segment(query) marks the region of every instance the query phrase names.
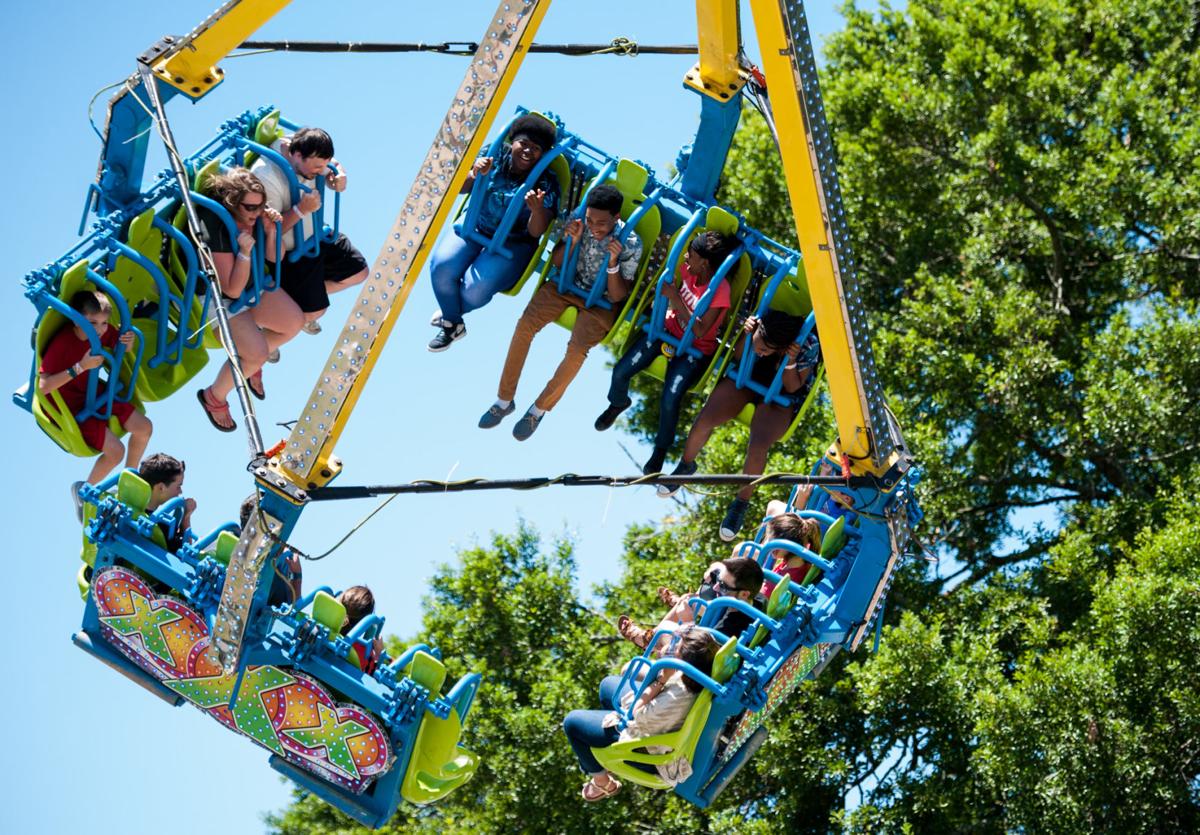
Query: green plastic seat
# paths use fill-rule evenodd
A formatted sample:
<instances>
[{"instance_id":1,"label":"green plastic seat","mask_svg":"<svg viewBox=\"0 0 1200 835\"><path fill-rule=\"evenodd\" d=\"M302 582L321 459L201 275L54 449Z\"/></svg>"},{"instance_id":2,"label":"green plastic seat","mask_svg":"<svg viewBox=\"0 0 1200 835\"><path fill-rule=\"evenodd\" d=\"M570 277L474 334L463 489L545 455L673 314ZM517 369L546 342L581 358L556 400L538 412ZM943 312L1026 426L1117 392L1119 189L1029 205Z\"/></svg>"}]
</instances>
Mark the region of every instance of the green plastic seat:
<instances>
[{"instance_id":1,"label":"green plastic seat","mask_svg":"<svg viewBox=\"0 0 1200 835\"><path fill-rule=\"evenodd\" d=\"M479 764L479 756L458 744L462 730L462 721L456 710L451 710L445 719L426 711L413 744L413 751L401 787L401 795L407 801L416 805L426 805L439 801L472 777Z\"/></svg>"},{"instance_id":2,"label":"green plastic seat","mask_svg":"<svg viewBox=\"0 0 1200 835\"><path fill-rule=\"evenodd\" d=\"M196 351L218 349L222 347L214 328L204 321L204 294L198 285L187 324L189 336L203 330L203 338ZM178 245L174 244L170 247L168 278L174 283L176 291L182 294L186 281L186 269L184 260L179 255ZM193 191L202 192L207 181L215 174L221 173L221 165L219 159L211 159L195 171L192 177ZM171 221L173 226L189 238L185 209L180 205ZM215 316L210 310L209 317Z\"/></svg>"},{"instance_id":3,"label":"green plastic seat","mask_svg":"<svg viewBox=\"0 0 1200 835\"><path fill-rule=\"evenodd\" d=\"M118 479L117 490L117 499L131 509L134 519L146 515L146 509L151 497L151 486L134 471L129 469L122 471ZM156 525L152 529L151 539L154 543L165 549L167 545L163 530Z\"/></svg>"},{"instance_id":4,"label":"green plastic seat","mask_svg":"<svg viewBox=\"0 0 1200 835\"><path fill-rule=\"evenodd\" d=\"M133 324L140 331L144 343L142 361L135 383L135 392L138 398L146 402L162 400L186 385L208 363L208 354L203 348L183 349L178 362L163 362L152 368L149 361L158 350L158 321L157 315L150 317L134 317ZM141 303L163 304L156 282L145 268L126 257L120 255L106 278L119 289L132 311ZM149 208L129 223L125 243L161 270L169 285L170 268L164 268L160 261L164 234L153 226L155 211ZM167 339L173 342L178 336L180 325L180 311L172 304L168 313ZM131 372L136 358L136 351L128 351L125 356L125 368ZM189 322L183 325L186 329L194 316L189 316Z\"/></svg>"},{"instance_id":5,"label":"green plastic seat","mask_svg":"<svg viewBox=\"0 0 1200 835\"><path fill-rule=\"evenodd\" d=\"M328 628L332 637L339 635L347 617L345 606L333 596L323 591L317 591L312 604L312 618Z\"/></svg>"},{"instance_id":6,"label":"green plastic seat","mask_svg":"<svg viewBox=\"0 0 1200 835\"><path fill-rule=\"evenodd\" d=\"M780 620L791 608L795 602L795 596L791 591L785 576L774 588L767 602L765 609L766 615L774 620ZM760 624L757 629L749 645L752 649L761 645L769 633L765 626ZM812 573L811 567L804 580L804 585L809 584Z\"/></svg>"},{"instance_id":7,"label":"green plastic seat","mask_svg":"<svg viewBox=\"0 0 1200 835\"><path fill-rule=\"evenodd\" d=\"M432 655L423 651L417 651L413 659L404 672L405 675L428 690L432 698L436 698L440 692L446 677L446 671L443 663Z\"/></svg>"},{"instance_id":8,"label":"green plastic seat","mask_svg":"<svg viewBox=\"0 0 1200 835\"><path fill-rule=\"evenodd\" d=\"M704 373L688 391L694 394L705 393L720 377L728 360L728 355L734 342L738 316L738 307L752 276L752 265L749 256L743 253L737 264L726 277L730 290L731 306L718 340L719 346L713 355ZM735 216L718 206L712 206L707 210L704 226L697 228L684 244L682 252L688 247L695 236L706 231L716 231L726 235L735 235L741 223ZM647 283L643 295L631 319L634 324L621 347L622 353L644 335L637 325L644 312L648 314L653 310L655 290L660 274ZM664 381L669 361L665 355L656 357L644 373L660 381ZM668 250L674 247L675 242L685 227L681 227L672 237Z\"/></svg>"},{"instance_id":9,"label":"green plastic seat","mask_svg":"<svg viewBox=\"0 0 1200 835\"><path fill-rule=\"evenodd\" d=\"M631 764L635 762L653 766L665 765L682 757L692 762L696 746L705 727L711 710L713 694L706 688L696 699L680 729L673 732L616 743L610 746L591 749L601 766L620 779L651 788L668 789L672 787L656 773L645 772ZM720 684L726 683L740 665L740 659L736 651L737 637L727 639L714 658L712 678ZM651 746L667 748L666 753L652 754L645 752Z\"/></svg>"},{"instance_id":10,"label":"green plastic seat","mask_svg":"<svg viewBox=\"0 0 1200 835\"><path fill-rule=\"evenodd\" d=\"M264 146L269 147L276 141L284 136L285 132L279 125L281 114L279 110L275 109L259 120L256 125L252 137L254 142ZM259 158L258 154L252 151L248 151L244 153L243 162L244 167L249 168Z\"/></svg>"},{"instance_id":11,"label":"green plastic seat","mask_svg":"<svg viewBox=\"0 0 1200 835\"><path fill-rule=\"evenodd\" d=\"M100 454L100 450L94 449L83 440L78 424L73 414L66 406L59 390L43 396L37 389L35 380L31 409L38 427L65 451L80 457L93 457ZM35 335L35 362L40 368L44 352L53 337L63 326L69 326L69 319L56 311L47 309L38 324ZM66 270L60 280L59 298L67 303L77 291L96 288L87 278L88 261L82 259ZM109 418L109 428L118 438L126 433L116 418ZM141 410L135 396L135 405Z\"/></svg>"},{"instance_id":12,"label":"green plastic seat","mask_svg":"<svg viewBox=\"0 0 1200 835\"><path fill-rule=\"evenodd\" d=\"M76 578L79 592L82 599L86 602L90 588L90 584L87 573L91 565L87 563L83 563L79 568Z\"/></svg>"},{"instance_id":13,"label":"green plastic seat","mask_svg":"<svg viewBox=\"0 0 1200 835\"><path fill-rule=\"evenodd\" d=\"M797 317L807 317L812 310L812 304L802 264L796 272L785 277L780 283L768 306L769 309L778 310ZM779 442L786 442L793 434L816 398L819 386L824 377L824 363L818 366L816 376L805 400L798 410ZM754 404L747 404L737 416L737 420L749 428L755 409ZM765 283L755 303L755 310L760 303L767 287Z\"/></svg>"},{"instance_id":14,"label":"green plastic seat","mask_svg":"<svg viewBox=\"0 0 1200 835\"><path fill-rule=\"evenodd\" d=\"M227 567L239 541L239 537L230 531L222 531L217 537L212 555L214 559Z\"/></svg>"},{"instance_id":15,"label":"green plastic seat","mask_svg":"<svg viewBox=\"0 0 1200 835\"><path fill-rule=\"evenodd\" d=\"M479 757L458 744L462 730L462 720L457 710L453 708L444 719L426 710L413 745L413 751L401 787L402 798L420 806L438 801L469 779L478 768ZM441 661L424 651L418 651L404 674L428 690L432 699L439 695L446 676L445 668Z\"/></svg>"}]
</instances>

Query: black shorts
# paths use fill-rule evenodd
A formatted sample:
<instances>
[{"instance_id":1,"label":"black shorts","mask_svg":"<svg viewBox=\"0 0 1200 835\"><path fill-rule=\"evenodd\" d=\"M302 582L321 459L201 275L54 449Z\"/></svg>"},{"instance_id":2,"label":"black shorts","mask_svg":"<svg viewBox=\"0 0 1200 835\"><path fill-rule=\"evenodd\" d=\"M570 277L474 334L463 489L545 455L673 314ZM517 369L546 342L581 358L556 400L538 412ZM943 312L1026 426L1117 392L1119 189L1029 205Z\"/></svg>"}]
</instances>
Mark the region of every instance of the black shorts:
<instances>
[{"instance_id":1,"label":"black shorts","mask_svg":"<svg viewBox=\"0 0 1200 835\"><path fill-rule=\"evenodd\" d=\"M315 256L301 258L294 262L285 260L281 272L281 286L305 313L323 310L330 305L324 281L341 282L367 269L368 265L363 256L350 242L344 234L340 234L333 242L321 242L319 253Z\"/></svg>"}]
</instances>

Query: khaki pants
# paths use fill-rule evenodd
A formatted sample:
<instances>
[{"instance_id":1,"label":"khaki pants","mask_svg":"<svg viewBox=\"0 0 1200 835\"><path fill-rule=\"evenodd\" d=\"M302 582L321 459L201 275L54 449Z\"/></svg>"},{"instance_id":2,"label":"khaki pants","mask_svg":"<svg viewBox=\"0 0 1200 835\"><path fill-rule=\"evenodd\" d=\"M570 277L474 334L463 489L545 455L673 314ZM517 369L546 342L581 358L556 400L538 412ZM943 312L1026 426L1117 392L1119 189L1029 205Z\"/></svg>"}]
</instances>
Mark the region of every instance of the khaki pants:
<instances>
[{"instance_id":1,"label":"khaki pants","mask_svg":"<svg viewBox=\"0 0 1200 835\"><path fill-rule=\"evenodd\" d=\"M584 307L582 298L571 294L564 295L549 281L538 288L518 321L511 341L499 384L498 398L513 401L532 340L537 333L556 319L569 307L577 308L577 317L563 358L552 377L534 404L540 409L548 411L556 405L578 372L591 348L605 339L615 320L618 311Z\"/></svg>"}]
</instances>

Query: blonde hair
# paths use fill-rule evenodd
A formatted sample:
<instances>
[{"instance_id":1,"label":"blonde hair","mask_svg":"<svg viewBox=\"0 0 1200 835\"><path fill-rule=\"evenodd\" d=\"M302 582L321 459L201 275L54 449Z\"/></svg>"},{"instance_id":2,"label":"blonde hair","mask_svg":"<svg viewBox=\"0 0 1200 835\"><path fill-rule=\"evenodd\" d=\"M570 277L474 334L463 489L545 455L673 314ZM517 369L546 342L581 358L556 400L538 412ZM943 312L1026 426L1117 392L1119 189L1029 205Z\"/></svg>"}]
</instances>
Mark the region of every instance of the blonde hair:
<instances>
[{"instance_id":1,"label":"blonde hair","mask_svg":"<svg viewBox=\"0 0 1200 835\"><path fill-rule=\"evenodd\" d=\"M249 169L238 167L225 172L211 175L204 183L203 190L206 194L216 200L232 213L248 193L260 194L266 201L266 191L261 181Z\"/></svg>"}]
</instances>

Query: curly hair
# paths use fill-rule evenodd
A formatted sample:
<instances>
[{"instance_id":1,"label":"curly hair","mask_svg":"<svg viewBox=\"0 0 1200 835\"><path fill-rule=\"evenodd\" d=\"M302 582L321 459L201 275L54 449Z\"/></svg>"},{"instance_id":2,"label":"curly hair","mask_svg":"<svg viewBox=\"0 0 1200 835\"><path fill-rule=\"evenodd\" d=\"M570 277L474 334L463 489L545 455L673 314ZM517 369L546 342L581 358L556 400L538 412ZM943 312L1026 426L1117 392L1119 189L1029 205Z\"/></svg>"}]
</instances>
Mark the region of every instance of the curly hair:
<instances>
[{"instance_id":1,"label":"curly hair","mask_svg":"<svg viewBox=\"0 0 1200 835\"><path fill-rule=\"evenodd\" d=\"M203 185L204 193L221 204L232 213L248 193L260 194L266 201L266 191L261 181L249 169L238 167L219 174L215 174L208 178Z\"/></svg>"}]
</instances>

